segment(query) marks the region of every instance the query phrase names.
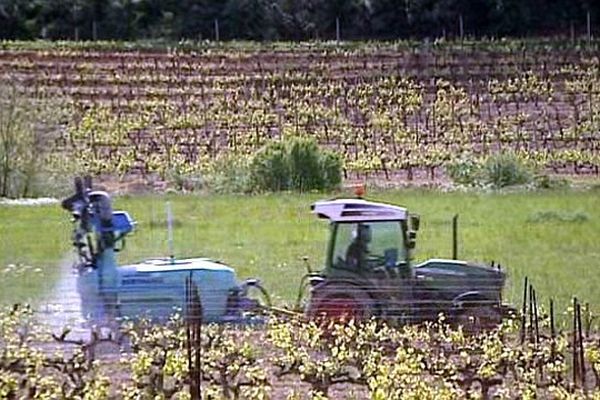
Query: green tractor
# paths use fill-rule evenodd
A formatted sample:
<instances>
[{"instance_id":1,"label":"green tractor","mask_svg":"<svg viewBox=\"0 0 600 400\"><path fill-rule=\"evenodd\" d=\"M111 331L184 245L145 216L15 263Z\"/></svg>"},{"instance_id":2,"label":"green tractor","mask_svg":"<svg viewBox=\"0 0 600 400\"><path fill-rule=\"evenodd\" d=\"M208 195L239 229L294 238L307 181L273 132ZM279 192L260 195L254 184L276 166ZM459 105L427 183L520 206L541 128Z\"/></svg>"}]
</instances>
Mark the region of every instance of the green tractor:
<instances>
[{"instance_id":1,"label":"green tractor","mask_svg":"<svg viewBox=\"0 0 600 400\"><path fill-rule=\"evenodd\" d=\"M309 318L322 318L363 320L373 317L401 323L415 323L438 319L441 312L450 321L461 325L488 328L498 323L509 308L502 304L502 291L507 275L498 267L472 264L462 261L442 259L432 259L416 265L411 262L419 225L419 217L398 206L367 201L362 199L338 199L327 201L319 201L312 205L312 210L319 218L329 219L331 232L324 271L308 273L302 281L309 287L310 293L305 312Z\"/></svg>"}]
</instances>

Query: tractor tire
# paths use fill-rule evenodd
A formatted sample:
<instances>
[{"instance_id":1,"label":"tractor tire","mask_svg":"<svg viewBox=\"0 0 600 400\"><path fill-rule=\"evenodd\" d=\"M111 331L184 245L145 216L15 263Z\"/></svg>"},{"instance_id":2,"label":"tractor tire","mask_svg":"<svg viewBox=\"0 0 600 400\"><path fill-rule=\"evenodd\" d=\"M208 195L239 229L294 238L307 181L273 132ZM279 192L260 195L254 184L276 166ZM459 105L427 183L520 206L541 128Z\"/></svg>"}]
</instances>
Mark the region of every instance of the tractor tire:
<instances>
[{"instance_id":1,"label":"tractor tire","mask_svg":"<svg viewBox=\"0 0 600 400\"><path fill-rule=\"evenodd\" d=\"M370 318L373 314L373 300L365 290L356 285L341 283L337 284L327 284L323 286L314 288L306 312L308 319L315 319L344 322L352 320L357 321L364 321Z\"/></svg>"},{"instance_id":2,"label":"tractor tire","mask_svg":"<svg viewBox=\"0 0 600 400\"><path fill-rule=\"evenodd\" d=\"M464 332L471 335L477 335L494 329L498 327L502 321L502 315L501 311L497 305L487 304L465 304L455 315L454 321L457 326L461 326Z\"/></svg>"}]
</instances>

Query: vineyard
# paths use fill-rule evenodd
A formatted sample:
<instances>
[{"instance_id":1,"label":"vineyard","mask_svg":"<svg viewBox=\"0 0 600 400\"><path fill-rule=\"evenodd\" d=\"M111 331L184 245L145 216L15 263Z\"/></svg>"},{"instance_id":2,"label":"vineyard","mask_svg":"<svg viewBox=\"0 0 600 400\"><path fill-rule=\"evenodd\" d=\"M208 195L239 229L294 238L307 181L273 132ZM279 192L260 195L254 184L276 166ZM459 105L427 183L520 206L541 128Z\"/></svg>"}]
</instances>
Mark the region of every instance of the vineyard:
<instances>
[{"instance_id":1,"label":"vineyard","mask_svg":"<svg viewBox=\"0 0 600 400\"><path fill-rule=\"evenodd\" d=\"M0 399L190 399L193 388L199 388L203 399L461 399L465 398L498 399L544 398L569 399L598 398L600 381L600 353L596 263L598 222L597 192L508 193L482 196L478 193L435 193L436 214L429 191L401 191L378 194L391 202L400 198L426 213L423 232L445 229L444 215L462 205L472 219L463 221L467 245L468 257L494 257L503 261L512 278L505 297L516 309L516 318L507 321L500 330L488 332L466 332L439 317L439 324L405 325L372 321L331 326L279 314L252 325L201 325L177 316L170 323L154 324L139 321L92 330L80 323L81 310L69 264L65 265L66 278L72 278L72 287L61 281L47 298L34 289L34 308L19 305L0 308ZM178 196L176 215L187 215L177 222L178 252L219 255L248 274L261 276L273 291L275 301L283 294L294 297L302 268L297 256L308 253L313 258L324 249L320 233L292 216L319 194L287 194L256 196ZM4 232L0 255L11 261L34 255L32 264L10 265L2 269L4 304L15 302L13 287L41 279L47 286L58 272L53 271L64 248L57 245L68 238L67 224L60 226L64 216L54 205L31 209L1 208ZM159 197L159 212L153 213L153 200L146 196L124 196L116 201L135 215L142 229L128 244L140 256L157 254L164 242L164 221L161 215L165 196ZM444 255L445 234L431 234L419 246L421 252ZM546 210L583 210L577 215L549 214ZM525 223L528 217L550 218L544 221ZM191 234L198 226L214 228ZM561 201L548 202L548 197L559 196ZM282 223L275 218L280 213L286 216ZM575 294L581 301L569 299Z\"/></svg>"},{"instance_id":2,"label":"vineyard","mask_svg":"<svg viewBox=\"0 0 600 400\"><path fill-rule=\"evenodd\" d=\"M517 42L491 42L486 45L476 43L456 44L364 44L338 47L332 44L286 44L135 50L105 47L3 45L0 51L0 83L14 84L27 95L66 98L71 116L61 137L54 142L52 153L62 159L70 156L93 174L156 176L184 176L204 173L222 162L245 159L270 140L293 136L309 136L343 156L345 178L372 176L389 180L435 180L443 176L446 167L462 160L483 160L491 154L510 150L542 171L550 173L598 175L600 164L600 61L594 46L568 47L546 44L522 46Z\"/></svg>"},{"instance_id":3,"label":"vineyard","mask_svg":"<svg viewBox=\"0 0 600 400\"><path fill-rule=\"evenodd\" d=\"M60 272L57 267L67 233L56 206L23 211L3 206L0 228L3 290L0 312L0 399L376 399L600 399L600 327L597 309L597 187L588 192L491 194L409 191L376 193L382 200L406 205L425 215L420 257L447 257L451 216L461 213L461 256L501 260L510 275L504 295L516 308L497 330L468 332L440 315L437 321L411 325L379 320L333 322L310 319L286 309L302 273L299 259L319 265L325 229L299 218L317 194L288 193L268 196L175 196L177 253L211 255L235 265L242 276L259 276L271 290L280 313L259 315L248 326L200 324L199 297L186 292L187 309L161 325L142 321L110 322L100 328L66 323L70 314L81 312L72 286L52 286ZM468 43L231 43L149 47L110 42L86 43L0 42L0 88L13 87L30 99L56 100L61 108L59 135L47 143L45 166L60 171L67 164L75 170L113 178L133 177L148 181L202 176L226 167L244 165L265 143L307 136L342 157L345 179L374 179L385 182L440 182L454 165L483 162L493 155L509 153L544 174L599 176L600 170L600 63L598 43L565 46L558 43L503 41ZM154 256L164 243L163 197L123 196L118 206L131 205L141 232L130 240L135 257Z\"/></svg>"},{"instance_id":4,"label":"vineyard","mask_svg":"<svg viewBox=\"0 0 600 400\"><path fill-rule=\"evenodd\" d=\"M119 333L96 333L88 342L71 338L69 329L53 334L46 332L37 324L31 309L16 306L0 314L1 349L0 368L0 394L1 398L154 399L309 399L345 398L383 400L388 399L532 399L539 398L572 399L597 398L600 394L600 348L595 317L588 308L575 301L568 312L574 324L559 330L551 302L550 309L538 305L533 291L533 301L523 308L521 318L509 320L496 330L475 335L446 324L440 315L440 321L419 326L394 327L378 321L321 324L293 318L272 318L265 326L241 328L214 325L202 326L176 315L170 322L160 325L141 322L125 324Z\"/></svg>"}]
</instances>

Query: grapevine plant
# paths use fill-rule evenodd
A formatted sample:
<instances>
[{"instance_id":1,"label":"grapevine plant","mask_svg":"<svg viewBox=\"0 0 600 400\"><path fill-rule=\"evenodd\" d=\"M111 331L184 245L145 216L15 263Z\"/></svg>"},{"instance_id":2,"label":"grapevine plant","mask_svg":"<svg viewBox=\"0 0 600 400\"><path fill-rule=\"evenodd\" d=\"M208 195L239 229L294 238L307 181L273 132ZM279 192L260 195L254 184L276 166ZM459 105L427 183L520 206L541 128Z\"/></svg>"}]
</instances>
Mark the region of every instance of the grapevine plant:
<instances>
[{"instance_id":1,"label":"grapevine plant","mask_svg":"<svg viewBox=\"0 0 600 400\"><path fill-rule=\"evenodd\" d=\"M117 51L89 51L75 47L68 50L37 50L32 58L27 51L0 51L0 67L7 82L17 82L17 89L30 96L59 96L70 101L70 119L52 152L71 155L90 173L117 176L140 175L146 179L209 175L217 159L250 157L271 141L295 137L311 137L321 146L336 152L343 160L345 177L375 175L390 179L437 179L448 167L465 157L482 162L492 155L508 151L519 154L542 171L574 174L599 173L600 80L597 56L583 49L572 51L550 47L514 49L509 46L454 48L448 45L427 49L393 46L371 47L367 44L340 51L296 48L258 52L227 46L197 54L185 52L156 53Z\"/></svg>"},{"instance_id":2,"label":"grapevine plant","mask_svg":"<svg viewBox=\"0 0 600 400\"><path fill-rule=\"evenodd\" d=\"M201 396L206 399L225 399L334 398L351 394L359 398L381 399L544 398L571 399L600 398L600 341L591 311L585 310L586 321L582 344L586 377L573 380L574 341L570 330L550 334L548 315L541 314L535 324L540 330L538 336L522 338L520 319L510 319L494 330L476 333L465 333L461 327L448 324L442 315L437 322L396 326L379 320L326 322L271 316L265 325L246 327L223 325L203 325L196 350L200 355ZM25 398L44 399L64 398L83 399L190 399L190 369L185 322L178 316L159 324L143 320L125 323L120 329L118 350L89 352L91 342L69 339L69 329L51 338L35 321L35 315L28 306L16 306L2 311L0 322L0 396L9 399ZM92 335L92 344L111 339ZM115 360L115 351L121 352L121 361ZM526 327L532 330L531 320Z\"/></svg>"}]
</instances>

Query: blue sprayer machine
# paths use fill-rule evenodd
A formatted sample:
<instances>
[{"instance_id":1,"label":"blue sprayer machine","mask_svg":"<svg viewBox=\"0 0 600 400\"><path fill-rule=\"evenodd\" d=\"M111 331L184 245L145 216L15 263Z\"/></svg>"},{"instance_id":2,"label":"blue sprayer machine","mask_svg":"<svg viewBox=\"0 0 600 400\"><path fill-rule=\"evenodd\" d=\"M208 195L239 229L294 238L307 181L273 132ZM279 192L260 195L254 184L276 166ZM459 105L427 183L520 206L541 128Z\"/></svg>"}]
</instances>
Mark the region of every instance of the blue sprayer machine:
<instances>
[{"instance_id":1,"label":"blue sprayer machine","mask_svg":"<svg viewBox=\"0 0 600 400\"><path fill-rule=\"evenodd\" d=\"M165 258L150 259L139 263L119 266L115 255L125 247L125 238L134 230L135 222L126 211L113 211L111 198L106 192L92 190L91 178L75 178L75 194L63 201L61 206L72 214L74 223L72 240L78 259L75 265L77 276L77 289L80 295L83 316L90 321L126 318L130 319L149 318L155 320L166 320L172 313L185 309L187 282L191 281L198 289L202 313L202 320L206 322L244 322L254 318L255 313L266 306L270 306L269 296L256 279L248 279L239 283L233 268L220 262L205 258L176 259L173 255ZM259 290L260 301L250 297L250 290ZM169 221L169 242L172 243L172 233Z\"/></svg>"}]
</instances>

